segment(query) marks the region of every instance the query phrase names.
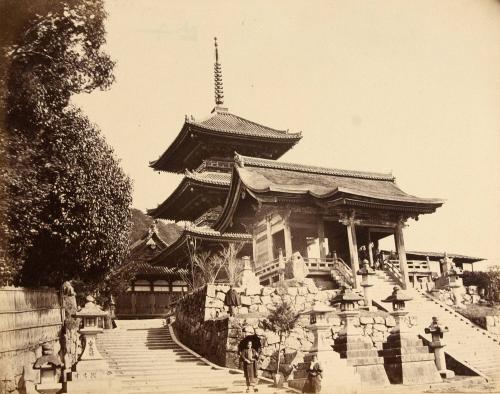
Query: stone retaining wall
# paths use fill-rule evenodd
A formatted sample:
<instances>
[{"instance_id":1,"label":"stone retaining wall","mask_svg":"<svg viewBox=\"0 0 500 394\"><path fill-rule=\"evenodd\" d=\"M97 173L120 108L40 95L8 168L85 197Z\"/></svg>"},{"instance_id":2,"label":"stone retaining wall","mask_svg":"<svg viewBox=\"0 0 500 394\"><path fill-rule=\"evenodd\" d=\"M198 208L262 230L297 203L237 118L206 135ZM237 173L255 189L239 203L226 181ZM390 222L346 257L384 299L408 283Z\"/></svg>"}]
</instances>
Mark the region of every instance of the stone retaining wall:
<instances>
[{"instance_id":1,"label":"stone retaining wall","mask_svg":"<svg viewBox=\"0 0 500 394\"><path fill-rule=\"evenodd\" d=\"M176 313L175 331L181 341L186 345L216 364L227 367L239 368L238 346L244 338L255 335L260 340L262 358L260 367L264 370L273 370L276 361L279 338L274 332L265 329L264 320L277 304L288 301L299 313L309 308L316 299L326 303L337 294L337 290L318 290L312 281L303 286L281 287L262 287L258 294L241 294L241 306L236 317L228 317L223 301L229 287L222 285L209 285L183 298L178 305ZM360 311L360 315L355 322L372 341L375 347L380 349L395 321L388 313L380 311L374 312ZM286 357L284 368L293 362L294 357L301 359L303 352L307 352L312 347L313 335L307 328L309 324L309 315L303 315L299 320L297 325L285 342L284 346ZM333 311L328 318L331 325L331 345L342 327L341 318ZM416 323L413 318L409 318L410 326Z\"/></svg>"}]
</instances>

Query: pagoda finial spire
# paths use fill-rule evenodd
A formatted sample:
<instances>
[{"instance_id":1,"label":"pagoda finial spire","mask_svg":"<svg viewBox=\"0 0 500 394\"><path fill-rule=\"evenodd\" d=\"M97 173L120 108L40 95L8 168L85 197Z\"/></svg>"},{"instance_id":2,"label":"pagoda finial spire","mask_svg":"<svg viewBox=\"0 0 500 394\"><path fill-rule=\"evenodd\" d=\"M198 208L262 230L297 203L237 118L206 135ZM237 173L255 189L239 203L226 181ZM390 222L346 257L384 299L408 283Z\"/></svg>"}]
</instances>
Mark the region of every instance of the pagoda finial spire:
<instances>
[{"instance_id":1,"label":"pagoda finial spire","mask_svg":"<svg viewBox=\"0 0 500 394\"><path fill-rule=\"evenodd\" d=\"M215 58L214 71L215 93L215 102L217 106L223 104L224 102L223 88L221 64L219 62L218 45L217 41L217 37L214 37L215 47Z\"/></svg>"}]
</instances>

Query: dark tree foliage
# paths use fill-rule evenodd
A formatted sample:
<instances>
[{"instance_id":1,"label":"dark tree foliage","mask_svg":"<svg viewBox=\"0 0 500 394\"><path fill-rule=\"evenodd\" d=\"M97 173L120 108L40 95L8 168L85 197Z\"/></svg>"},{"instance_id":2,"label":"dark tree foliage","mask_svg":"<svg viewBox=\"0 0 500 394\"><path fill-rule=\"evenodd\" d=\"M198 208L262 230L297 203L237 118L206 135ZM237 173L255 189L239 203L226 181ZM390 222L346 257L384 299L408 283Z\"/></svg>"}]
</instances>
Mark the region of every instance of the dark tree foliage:
<instances>
[{"instance_id":1,"label":"dark tree foliage","mask_svg":"<svg viewBox=\"0 0 500 394\"><path fill-rule=\"evenodd\" d=\"M71 105L70 99L73 94L108 88L113 81L112 71L114 64L102 48L105 41L104 20L106 15L101 0L39 1L28 3L7 1L2 10L17 21L9 26L8 45L3 46L1 79L2 87L2 125L0 147L1 164L0 181L1 210L0 235L5 242L0 245L0 284L41 285L59 286L64 280L79 279L90 284L104 283L124 260L127 251L130 223L131 185L99 131L78 108Z\"/></svg>"}]
</instances>

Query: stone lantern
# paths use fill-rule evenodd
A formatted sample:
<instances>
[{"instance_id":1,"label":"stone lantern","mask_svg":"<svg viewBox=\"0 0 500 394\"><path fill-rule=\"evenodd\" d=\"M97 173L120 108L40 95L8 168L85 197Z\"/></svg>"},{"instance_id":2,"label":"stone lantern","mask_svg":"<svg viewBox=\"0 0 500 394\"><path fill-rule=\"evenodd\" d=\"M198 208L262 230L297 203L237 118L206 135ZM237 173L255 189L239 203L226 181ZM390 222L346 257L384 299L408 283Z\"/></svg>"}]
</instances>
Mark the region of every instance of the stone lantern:
<instances>
[{"instance_id":1,"label":"stone lantern","mask_svg":"<svg viewBox=\"0 0 500 394\"><path fill-rule=\"evenodd\" d=\"M409 313L405 309L405 303L413 299L409 294L402 290L397 286L395 286L391 295L382 301L383 302L391 303L393 311L389 313L395 318L396 326L391 329L391 333L401 332L405 332L409 329L403 318Z\"/></svg>"},{"instance_id":2,"label":"stone lantern","mask_svg":"<svg viewBox=\"0 0 500 394\"><path fill-rule=\"evenodd\" d=\"M360 329L354 326L354 321L355 317L359 315L358 306L359 301L364 300L359 294L354 292L350 286L345 286L342 290L332 301L333 304L340 304L340 311L339 315L344 321L345 325L343 331L339 335L343 333L346 335L360 335L361 331Z\"/></svg>"},{"instance_id":3,"label":"stone lantern","mask_svg":"<svg viewBox=\"0 0 500 394\"><path fill-rule=\"evenodd\" d=\"M455 373L453 371L446 369L445 355L444 350L445 344L442 339L445 332L448 332L448 327L440 325L437 317L432 317L432 321L429 327L425 328L425 333L432 335L432 341L429 346L434 350L435 362L438 371L443 378L450 378L455 376Z\"/></svg>"},{"instance_id":4,"label":"stone lantern","mask_svg":"<svg viewBox=\"0 0 500 394\"><path fill-rule=\"evenodd\" d=\"M84 325L78 332L83 335L84 349L77 365L78 370L90 368L94 369L94 367L104 366L105 362L98 350L96 344L96 339L97 335L103 332L103 319L108 313L104 311L99 306L95 304L95 299L91 296L87 296L85 306L79 311L75 313L75 316L82 319ZM107 364L105 366L107 370Z\"/></svg>"},{"instance_id":5,"label":"stone lantern","mask_svg":"<svg viewBox=\"0 0 500 394\"><path fill-rule=\"evenodd\" d=\"M103 332L103 319L108 313L104 311L95 303L95 299L91 296L87 296L85 305L80 311L76 312L74 316L82 319L82 328L78 331L83 337L84 348L76 365L75 370L71 372L71 378L68 382L68 392L74 393L113 392L117 392L117 387L114 387L113 373L109 370L109 365L100 354L96 345L96 339L97 335Z\"/></svg>"},{"instance_id":6,"label":"stone lantern","mask_svg":"<svg viewBox=\"0 0 500 394\"><path fill-rule=\"evenodd\" d=\"M327 314L335 311L335 309L319 301L315 301L311 309L301 313L309 315L310 324L309 328L314 334L314 342L310 352L331 351L331 347L326 341L326 337L328 337L330 333L330 325L327 319Z\"/></svg>"},{"instance_id":7,"label":"stone lantern","mask_svg":"<svg viewBox=\"0 0 500 394\"><path fill-rule=\"evenodd\" d=\"M452 261L451 267L446 274L449 280L449 286L452 292L454 305L457 307L463 307L462 300L463 285L461 278L463 276L463 272L460 268L456 267Z\"/></svg>"},{"instance_id":8,"label":"stone lantern","mask_svg":"<svg viewBox=\"0 0 500 394\"><path fill-rule=\"evenodd\" d=\"M314 355L316 355L323 371L322 391L328 393L338 391L339 387L350 387L360 383L359 376L355 375L353 368L347 366L346 360L341 360L340 355L333 350L329 342L332 336L327 316L330 312L335 312L335 309L319 301L315 301L310 310L305 311L300 314L305 315L309 315L310 324L308 328L314 335L314 342L308 353L304 357L304 363L299 363L299 368L294 371L293 378L288 380L289 387L302 390L308 375L307 368Z\"/></svg>"},{"instance_id":9,"label":"stone lantern","mask_svg":"<svg viewBox=\"0 0 500 394\"><path fill-rule=\"evenodd\" d=\"M361 275L362 280L361 281L361 285L363 288L366 309L370 310L374 310L372 304L371 287L374 285L372 277L377 273L369 266L369 261L364 259L363 264L361 269L357 271L357 275Z\"/></svg>"},{"instance_id":10,"label":"stone lantern","mask_svg":"<svg viewBox=\"0 0 500 394\"><path fill-rule=\"evenodd\" d=\"M62 388L62 383L58 383L58 375L57 370L62 367L62 363L59 358L59 357L53 354L53 345L48 342L42 345L42 356L35 361L33 368L40 370L40 383L36 385L36 390L43 394L51 394L59 392Z\"/></svg>"},{"instance_id":11,"label":"stone lantern","mask_svg":"<svg viewBox=\"0 0 500 394\"><path fill-rule=\"evenodd\" d=\"M397 286L395 286L391 295L382 301L392 304L393 311L391 313L395 320L396 326L392 328L381 353L384 358L384 366L387 371L389 380L393 384L419 384L441 382L441 377L437 370L434 360L434 356L422 342L415 333L410 332L404 318L408 313L405 309L405 302L412 300L411 296Z\"/></svg>"},{"instance_id":12,"label":"stone lantern","mask_svg":"<svg viewBox=\"0 0 500 394\"><path fill-rule=\"evenodd\" d=\"M331 302L335 304L339 303L341 310L339 314L344 324L335 341L334 348L336 352L340 353L341 357L347 359L350 365L354 366L357 374L361 377L362 383L368 385L388 385L389 383L384 367L384 359L378 356L378 351L374 347L370 338L364 335L360 327L354 324L359 315L358 304L363 298L349 287L344 287L341 292Z\"/></svg>"}]
</instances>

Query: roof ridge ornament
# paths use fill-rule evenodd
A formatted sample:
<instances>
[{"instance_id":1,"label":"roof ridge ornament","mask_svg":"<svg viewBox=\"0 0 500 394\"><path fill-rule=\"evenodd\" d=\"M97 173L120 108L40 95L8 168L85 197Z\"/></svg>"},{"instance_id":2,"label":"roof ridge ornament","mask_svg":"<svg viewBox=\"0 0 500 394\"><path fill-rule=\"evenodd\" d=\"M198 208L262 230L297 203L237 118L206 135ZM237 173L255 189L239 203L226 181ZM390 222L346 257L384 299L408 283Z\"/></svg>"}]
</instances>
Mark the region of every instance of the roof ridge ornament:
<instances>
[{"instance_id":1,"label":"roof ridge ornament","mask_svg":"<svg viewBox=\"0 0 500 394\"><path fill-rule=\"evenodd\" d=\"M222 77L222 68L219 62L219 57L218 48L217 37L214 37L215 55L214 73L215 93L215 103L217 107L224 104L223 84Z\"/></svg>"}]
</instances>

